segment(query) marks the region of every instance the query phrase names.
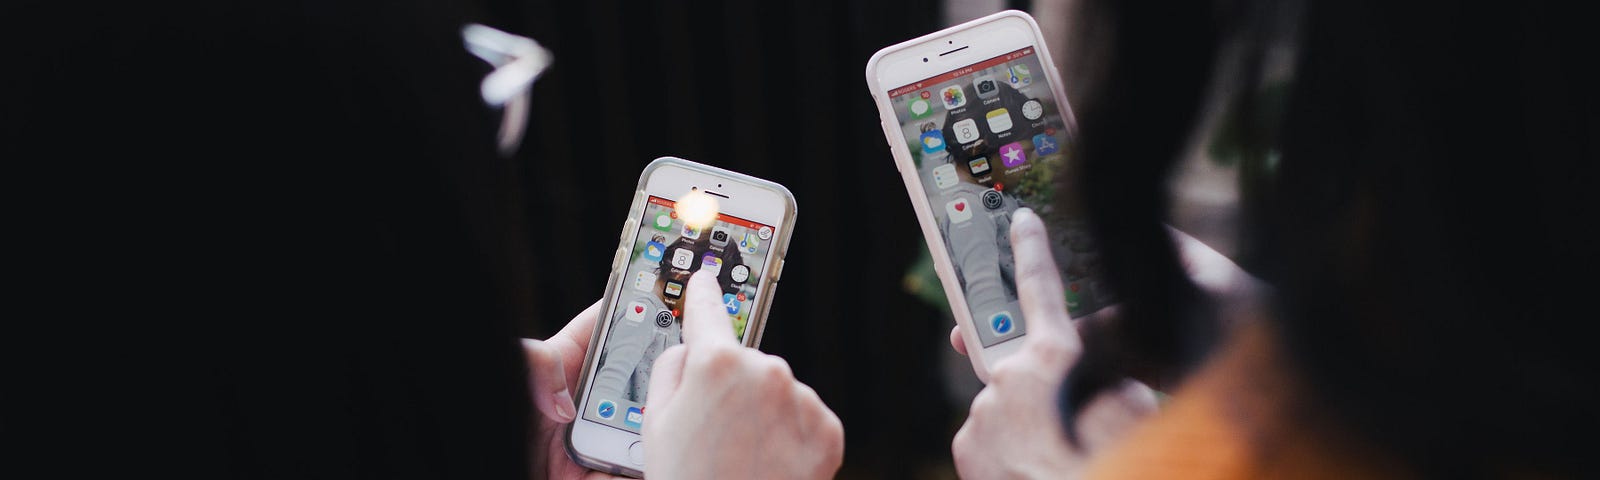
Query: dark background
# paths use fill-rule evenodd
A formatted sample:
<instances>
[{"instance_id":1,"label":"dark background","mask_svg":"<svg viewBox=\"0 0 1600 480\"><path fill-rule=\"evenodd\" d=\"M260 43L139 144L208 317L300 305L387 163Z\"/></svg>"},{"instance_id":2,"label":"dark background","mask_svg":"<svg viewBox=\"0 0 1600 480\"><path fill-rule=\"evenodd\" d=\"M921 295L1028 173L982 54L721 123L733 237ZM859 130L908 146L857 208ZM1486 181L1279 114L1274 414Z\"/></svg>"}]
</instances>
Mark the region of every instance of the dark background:
<instances>
[{"instance_id":1,"label":"dark background","mask_svg":"<svg viewBox=\"0 0 1600 480\"><path fill-rule=\"evenodd\" d=\"M506 2L489 17L513 19L496 26L534 38L554 52L555 64L533 87L531 120L519 159L529 217L539 316L525 327L527 336L545 337L602 294L617 229L628 208L640 169L656 157L671 155L783 183L797 198L800 214L761 350L787 358L799 379L814 388L847 426L844 476L898 477L935 475L948 469L950 440L966 406L949 405L938 362L951 324L948 315L911 296L902 285L909 266L921 255L923 241L883 137L862 71L875 50L942 28L940 3L935 1L877 2L822 1L790 2L636 2L603 0L588 2Z\"/></svg>"},{"instance_id":2,"label":"dark background","mask_svg":"<svg viewBox=\"0 0 1600 480\"><path fill-rule=\"evenodd\" d=\"M872 52L945 26L939 1L682 2L587 1L173 3L160 5L26 1L4 4L4 35L0 156L14 167L8 178L31 183L11 230L30 260L16 271L31 284L18 293L37 314L5 337L5 412L0 433L32 448L17 455L53 468L212 472L205 477L483 478L521 470L517 417L529 413L512 334L544 338L602 295L611 251L641 168L658 156L676 156L780 182L796 195L800 215L761 349L785 358L847 426L844 478L952 477L950 442L967 405L949 390L948 313L907 293L906 276L925 245L880 129L862 71ZM474 89L489 67L466 54L456 31L470 20L533 38L554 52L555 63L534 86L527 134L507 179L492 153L494 113L483 106ZM509 237L501 217L520 212L526 256L481 269ZM530 297L502 305L503 278ZM961 364L956 380L972 381Z\"/></svg>"}]
</instances>

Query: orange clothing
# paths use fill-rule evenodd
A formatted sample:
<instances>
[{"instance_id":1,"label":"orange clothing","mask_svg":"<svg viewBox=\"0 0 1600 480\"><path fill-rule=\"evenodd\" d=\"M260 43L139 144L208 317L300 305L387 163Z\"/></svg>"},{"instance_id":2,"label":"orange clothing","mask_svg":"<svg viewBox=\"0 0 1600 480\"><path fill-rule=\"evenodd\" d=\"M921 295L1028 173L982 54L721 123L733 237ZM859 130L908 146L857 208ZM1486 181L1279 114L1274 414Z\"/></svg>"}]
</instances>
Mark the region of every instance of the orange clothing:
<instances>
[{"instance_id":1,"label":"orange clothing","mask_svg":"<svg viewBox=\"0 0 1600 480\"><path fill-rule=\"evenodd\" d=\"M1088 467L1086 479L1229 479L1254 478L1317 479L1366 479L1399 477L1399 469L1385 467L1378 457L1351 447L1360 443L1335 441L1343 435L1336 428L1328 428L1326 420L1292 408L1309 403L1292 401L1298 391L1290 378L1265 326L1258 324L1242 326L1232 339L1174 394L1167 406L1096 456Z\"/></svg>"}]
</instances>

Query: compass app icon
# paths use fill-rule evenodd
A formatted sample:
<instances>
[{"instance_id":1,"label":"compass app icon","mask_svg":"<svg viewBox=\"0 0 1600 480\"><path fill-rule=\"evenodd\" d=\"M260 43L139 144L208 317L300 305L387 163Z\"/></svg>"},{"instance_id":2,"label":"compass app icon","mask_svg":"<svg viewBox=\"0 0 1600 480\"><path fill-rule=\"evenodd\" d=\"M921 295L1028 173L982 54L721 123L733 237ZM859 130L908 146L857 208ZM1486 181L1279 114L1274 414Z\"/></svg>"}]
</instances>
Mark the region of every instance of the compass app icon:
<instances>
[{"instance_id":1,"label":"compass app icon","mask_svg":"<svg viewBox=\"0 0 1600 480\"><path fill-rule=\"evenodd\" d=\"M1015 324L1010 312L1006 311L1002 311L994 314L989 318L989 325L992 331L997 335L1004 335L1013 331Z\"/></svg>"}]
</instances>

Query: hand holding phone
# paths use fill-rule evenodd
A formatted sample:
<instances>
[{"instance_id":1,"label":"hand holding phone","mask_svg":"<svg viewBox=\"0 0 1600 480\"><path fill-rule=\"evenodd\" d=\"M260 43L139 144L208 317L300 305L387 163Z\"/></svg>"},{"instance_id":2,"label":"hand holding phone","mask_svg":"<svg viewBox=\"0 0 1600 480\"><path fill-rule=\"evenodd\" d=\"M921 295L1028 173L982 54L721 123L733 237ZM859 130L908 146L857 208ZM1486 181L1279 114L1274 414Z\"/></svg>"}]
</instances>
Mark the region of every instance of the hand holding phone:
<instances>
[{"instance_id":1,"label":"hand holding phone","mask_svg":"<svg viewBox=\"0 0 1600 480\"><path fill-rule=\"evenodd\" d=\"M649 442L641 436L652 395L649 388L658 374L657 359L687 336L683 323L691 274L710 278L729 333L740 346L758 346L767 312L781 275L796 213L795 199L784 187L772 182L676 158L659 158L645 168L620 236L598 322L594 330L576 387L578 418L567 427L567 451L577 463L593 469L631 476L643 476Z\"/></svg>"},{"instance_id":2,"label":"hand holding phone","mask_svg":"<svg viewBox=\"0 0 1600 480\"><path fill-rule=\"evenodd\" d=\"M868 62L866 76L894 159L910 196L961 335L978 377L988 380L989 366L1018 351L1030 325L1018 299L1017 269L1010 243L1005 240L1015 210L1031 207L1051 224L1058 268L1068 277L1063 293L1069 313L1086 316L1115 300L1101 281L1097 249L1072 201L1072 192L1062 190L1057 176L1071 166L1066 146L1073 128L1073 119L1038 26L1025 12L1006 11L883 49Z\"/></svg>"},{"instance_id":3,"label":"hand holding phone","mask_svg":"<svg viewBox=\"0 0 1600 480\"><path fill-rule=\"evenodd\" d=\"M531 398L536 408L530 445L530 460L533 477L557 480L599 480L605 478L623 478L606 476L577 464L567 455L563 434L566 428L576 417L570 387L578 382L579 370L602 305L597 301L573 318L559 332L544 340L523 339L523 346L529 369Z\"/></svg>"},{"instance_id":4,"label":"hand holding phone","mask_svg":"<svg viewBox=\"0 0 1600 480\"><path fill-rule=\"evenodd\" d=\"M785 360L742 346L733 333L714 274L702 271L693 275L687 288L683 327L683 343L670 348L656 360L656 374L652 377L643 438L652 447L645 452L650 478L694 479L711 478L831 478L842 460L843 430L839 420L810 388L795 380Z\"/></svg>"},{"instance_id":5,"label":"hand holding phone","mask_svg":"<svg viewBox=\"0 0 1600 480\"><path fill-rule=\"evenodd\" d=\"M1053 258L1044 224L1030 210L1020 209L1010 230L1010 243L1016 253L1018 276L1016 280L1022 313L1033 322L1034 327L1015 354L990 366L989 382L974 400L967 419L952 441L952 453L961 478L992 478L1009 477L1040 478L1081 476L1093 453L1125 435L1138 421L1156 410L1155 396L1150 389L1132 379L1098 397L1072 421L1079 442L1076 447L1068 444L1058 403L1062 382L1079 357L1082 346L1061 293L1063 286Z\"/></svg>"}]
</instances>

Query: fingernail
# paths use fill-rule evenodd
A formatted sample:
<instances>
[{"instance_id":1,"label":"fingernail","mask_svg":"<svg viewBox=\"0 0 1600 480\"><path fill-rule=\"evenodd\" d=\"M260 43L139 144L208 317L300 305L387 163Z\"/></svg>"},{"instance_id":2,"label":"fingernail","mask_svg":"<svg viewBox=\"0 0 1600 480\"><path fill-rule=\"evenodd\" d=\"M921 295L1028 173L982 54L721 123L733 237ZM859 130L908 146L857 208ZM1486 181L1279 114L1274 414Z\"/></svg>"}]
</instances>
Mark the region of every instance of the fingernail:
<instances>
[{"instance_id":1,"label":"fingernail","mask_svg":"<svg viewBox=\"0 0 1600 480\"><path fill-rule=\"evenodd\" d=\"M562 421L572 421L575 417L575 408L569 389L563 389L558 392L552 394L556 412Z\"/></svg>"},{"instance_id":2,"label":"fingernail","mask_svg":"<svg viewBox=\"0 0 1600 480\"><path fill-rule=\"evenodd\" d=\"M1025 207L1021 207L1014 211L1012 215L1014 221L1021 220L1017 217L1023 217L1030 216L1037 217L1037 214L1029 208Z\"/></svg>"}]
</instances>

